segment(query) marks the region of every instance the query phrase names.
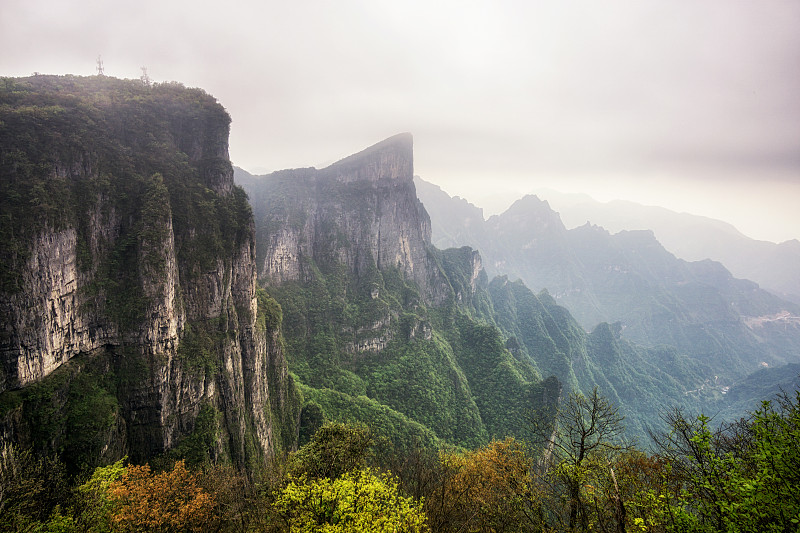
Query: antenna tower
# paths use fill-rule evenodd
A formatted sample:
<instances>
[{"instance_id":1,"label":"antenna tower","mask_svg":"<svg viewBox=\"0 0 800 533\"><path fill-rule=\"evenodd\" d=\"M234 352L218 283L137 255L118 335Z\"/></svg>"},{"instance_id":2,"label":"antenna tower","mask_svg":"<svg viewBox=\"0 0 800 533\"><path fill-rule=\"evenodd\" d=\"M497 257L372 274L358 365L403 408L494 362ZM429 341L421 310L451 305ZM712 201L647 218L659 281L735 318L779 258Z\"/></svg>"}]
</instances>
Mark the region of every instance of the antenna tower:
<instances>
[{"instance_id":1,"label":"antenna tower","mask_svg":"<svg viewBox=\"0 0 800 533\"><path fill-rule=\"evenodd\" d=\"M96 60L97 64L97 75L100 76L104 76L104 72L103 61L101 55L98 55Z\"/></svg>"},{"instance_id":2,"label":"antenna tower","mask_svg":"<svg viewBox=\"0 0 800 533\"><path fill-rule=\"evenodd\" d=\"M143 66L141 67L142 75L140 78L142 82L144 85L149 87L151 84L151 80L147 72L147 67Z\"/></svg>"}]
</instances>

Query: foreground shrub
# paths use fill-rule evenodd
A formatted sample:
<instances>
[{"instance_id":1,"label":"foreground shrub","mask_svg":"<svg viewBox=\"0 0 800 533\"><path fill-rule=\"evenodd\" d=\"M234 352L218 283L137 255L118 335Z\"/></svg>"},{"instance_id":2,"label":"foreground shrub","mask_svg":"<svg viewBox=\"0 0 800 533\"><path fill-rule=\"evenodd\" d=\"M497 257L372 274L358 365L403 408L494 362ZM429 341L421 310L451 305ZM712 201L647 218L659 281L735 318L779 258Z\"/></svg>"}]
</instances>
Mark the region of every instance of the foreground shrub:
<instances>
[{"instance_id":1,"label":"foreground shrub","mask_svg":"<svg viewBox=\"0 0 800 533\"><path fill-rule=\"evenodd\" d=\"M323 478L311 480L304 476L298 479L292 479L281 493L275 504L276 509L283 515L292 532L313 532L336 533L369 531L374 533L413 532L428 531L421 503L399 494L397 483L387 474L379 474L369 469L345 473L337 479Z\"/></svg>"}]
</instances>

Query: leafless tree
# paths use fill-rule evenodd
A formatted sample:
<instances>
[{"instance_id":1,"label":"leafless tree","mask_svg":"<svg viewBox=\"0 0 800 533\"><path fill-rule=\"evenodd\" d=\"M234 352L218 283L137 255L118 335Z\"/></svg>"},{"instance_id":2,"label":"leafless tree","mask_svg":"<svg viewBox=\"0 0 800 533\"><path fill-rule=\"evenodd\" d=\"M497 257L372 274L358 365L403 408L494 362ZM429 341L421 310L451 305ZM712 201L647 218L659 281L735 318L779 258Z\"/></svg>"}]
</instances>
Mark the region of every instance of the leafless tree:
<instances>
[{"instance_id":1,"label":"leafless tree","mask_svg":"<svg viewBox=\"0 0 800 533\"><path fill-rule=\"evenodd\" d=\"M581 494L581 488L593 473L592 469L607 468L619 454L632 448L633 444L624 440L624 417L611 402L599 394L596 386L588 397L580 393L572 393L554 409L534 414L531 418L531 427L535 442L543 452L539 468L550 473L549 477L565 494L567 501L567 519L569 531L575 531L579 524L584 530L588 529L588 507ZM624 508L618 512L624 516Z\"/></svg>"}]
</instances>

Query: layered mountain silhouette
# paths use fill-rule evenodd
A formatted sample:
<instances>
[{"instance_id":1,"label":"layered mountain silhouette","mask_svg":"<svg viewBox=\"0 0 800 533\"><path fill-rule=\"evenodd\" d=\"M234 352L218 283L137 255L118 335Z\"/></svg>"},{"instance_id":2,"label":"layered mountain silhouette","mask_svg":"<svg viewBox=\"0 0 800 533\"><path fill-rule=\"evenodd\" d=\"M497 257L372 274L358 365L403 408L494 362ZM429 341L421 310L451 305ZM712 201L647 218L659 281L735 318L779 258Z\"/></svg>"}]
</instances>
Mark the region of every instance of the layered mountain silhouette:
<instances>
[{"instance_id":1,"label":"layered mountain silhouette","mask_svg":"<svg viewBox=\"0 0 800 533\"><path fill-rule=\"evenodd\" d=\"M406 134L393 137L328 167L285 170L258 177L235 168L235 180L248 192L256 222L258 279L282 307L289 365L304 395L303 433L322 418L368 422L387 431L398 444L439 439L468 446L508 434L524 436L530 410L553 404L561 391L589 391L596 386L625 412L632 433L643 437L647 427L658 423L658 410L665 405L707 405L720 397L724 380L748 373L766 359L771 366L783 362L778 339L764 340L753 332L774 327L769 321L747 327L743 318L785 309L784 302L748 281L736 280L717 263L688 264L673 257L647 231L613 235L595 226L569 232L548 205L534 197L524 198L502 216L484 221L481 210L418 180L414 184L412 140Z\"/></svg>"},{"instance_id":2,"label":"layered mountain silhouette","mask_svg":"<svg viewBox=\"0 0 800 533\"><path fill-rule=\"evenodd\" d=\"M566 227L571 228L583 225L587 222L599 225L614 233L625 230L651 229L662 246L678 257L690 261L709 259L721 262L736 277L755 281L763 288L787 300L800 304L800 241L795 239L776 244L766 241L751 239L726 222L705 217L684 213L678 213L658 206L648 206L626 201L598 202L585 195L564 194L546 191L541 194L560 215Z\"/></svg>"},{"instance_id":3,"label":"layered mountain silhouette","mask_svg":"<svg viewBox=\"0 0 800 533\"><path fill-rule=\"evenodd\" d=\"M613 234L603 228L589 224L568 230L557 213L536 196L525 196L503 213L484 220L480 209L459 198L452 198L436 186L417 179L418 193L431 217L433 230L432 242L441 246L469 245L480 251L489 275L505 274L514 279L518 278L535 291L546 289L559 304L565 306L588 331L601 322L619 323L624 337L648 346L669 345L712 367L721 380L739 379L764 365L776 366L800 359L800 320L797 306L762 289L754 282L735 278L722 264L709 260L691 262L679 259L665 249L651 231L623 231Z\"/></svg>"}]
</instances>

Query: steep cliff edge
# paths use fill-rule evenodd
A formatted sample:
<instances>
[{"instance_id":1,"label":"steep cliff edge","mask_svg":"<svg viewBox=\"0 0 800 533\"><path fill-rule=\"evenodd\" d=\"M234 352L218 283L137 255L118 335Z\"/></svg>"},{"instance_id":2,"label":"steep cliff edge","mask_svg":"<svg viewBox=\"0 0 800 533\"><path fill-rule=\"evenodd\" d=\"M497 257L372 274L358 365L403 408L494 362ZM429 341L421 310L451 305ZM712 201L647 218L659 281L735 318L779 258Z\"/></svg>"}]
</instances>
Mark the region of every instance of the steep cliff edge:
<instances>
[{"instance_id":1,"label":"steep cliff edge","mask_svg":"<svg viewBox=\"0 0 800 533\"><path fill-rule=\"evenodd\" d=\"M491 304L479 254L469 248L438 250L430 244L431 221L416 196L413 180L413 151L411 135L401 133L323 169L293 169L256 177L237 170L236 178L251 198L256 224L259 278L285 311L289 366L302 387L305 403L303 420L319 419L318 413L335 420L365 422L400 446L433 445L438 439L468 447L485 444L491 437L522 436L526 430L526 413L531 407L556 402L561 388L556 379L543 381L529 359L517 358L507 349L501 332L493 323ZM314 429L301 424L304 435Z\"/></svg>"},{"instance_id":2,"label":"steep cliff edge","mask_svg":"<svg viewBox=\"0 0 800 533\"><path fill-rule=\"evenodd\" d=\"M259 241L257 252L258 277L266 283L278 283L310 279L309 267L312 262L323 270L334 265L344 264L353 275L362 276L371 269L397 268L419 285L426 300L441 301L445 296L429 251L431 232L430 219L416 196L413 180L413 142L410 134L399 134L322 169L307 168L280 171L264 176L255 177L243 173L236 179L247 191L255 208Z\"/></svg>"},{"instance_id":3,"label":"steep cliff edge","mask_svg":"<svg viewBox=\"0 0 800 533\"><path fill-rule=\"evenodd\" d=\"M234 183L227 146L230 117L216 101L202 91L173 84L150 86L114 78L40 77L0 80L0 251L4 260L0 272L0 418L3 439L67 454L76 465L128 456L141 462L167 450L198 442L207 457L227 456L240 464L257 462L294 444L299 406L282 351L279 307L269 298L256 292L254 227L246 196Z\"/></svg>"}]
</instances>

